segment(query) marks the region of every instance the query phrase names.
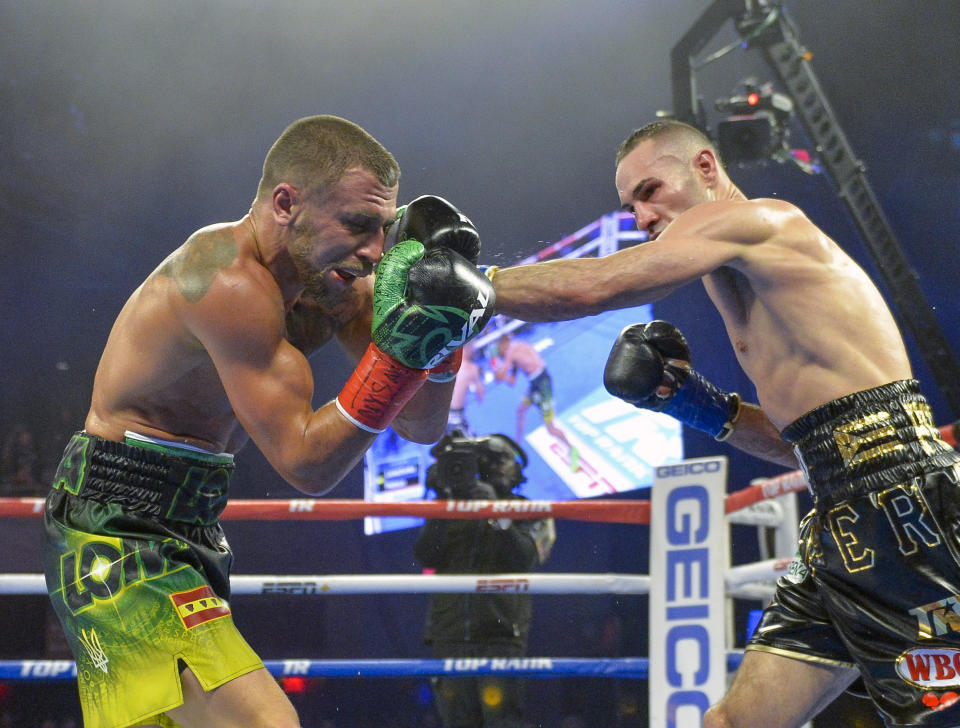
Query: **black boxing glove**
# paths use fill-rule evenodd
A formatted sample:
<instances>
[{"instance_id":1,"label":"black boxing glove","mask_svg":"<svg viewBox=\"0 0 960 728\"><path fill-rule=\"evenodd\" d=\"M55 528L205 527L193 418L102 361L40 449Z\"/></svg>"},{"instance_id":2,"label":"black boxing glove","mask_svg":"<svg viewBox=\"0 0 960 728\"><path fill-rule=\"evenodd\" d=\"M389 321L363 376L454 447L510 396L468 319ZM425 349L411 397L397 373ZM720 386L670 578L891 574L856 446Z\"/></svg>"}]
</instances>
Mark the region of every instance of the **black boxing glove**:
<instances>
[{"instance_id":1,"label":"black boxing glove","mask_svg":"<svg viewBox=\"0 0 960 728\"><path fill-rule=\"evenodd\" d=\"M472 222L447 200L435 195L422 195L398 210L398 219L389 233L385 247L389 249L392 244L412 239L420 242L427 251L439 246L454 250L474 265L478 262L481 245L478 233ZM462 359L462 352L458 349L429 369L428 380L435 382L449 382L456 378Z\"/></svg>"},{"instance_id":2,"label":"black boxing glove","mask_svg":"<svg viewBox=\"0 0 960 728\"><path fill-rule=\"evenodd\" d=\"M610 393L638 407L660 411L666 401L656 393L661 385L682 382L686 377L689 370L690 351L684 336L677 328L666 322L657 320L647 324L634 324L623 329L612 347L604 372L604 385Z\"/></svg>"},{"instance_id":3,"label":"black boxing glove","mask_svg":"<svg viewBox=\"0 0 960 728\"><path fill-rule=\"evenodd\" d=\"M604 372L604 385L609 393L636 406L668 414L688 425L707 433L721 441L729 437L739 416L741 401L738 394L725 392L711 383L690 367L690 351L684 336L674 325L657 320L647 324L634 324L623 329L612 347Z\"/></svg>"},{"instance_id":4,"label":"black boxing glove","mask_svg":"<svg viewBox=\"0 0 960 728\"><path fill-rule=\"evenodd\" d=\"M438 246L446 247L455 251L475 265L478 263L481 246L479 235L472 222L447 200L435 195L422 195L398 210L398 219L388 233L387 248L394 242L402 242L409 239L417 240L428 250Z\"/></svg>"},{"instance_id":5,"label":"black boxing glove","mask_svg":"<svg viewBox=\"0 0 960 728\"><path fill-rule=\"evenodd\" d=\"M418 241L411 239L399 243L386 254L378 267L374 286L372 339L380 349L406 366L418 369L432 369L479 333L493 315L495 304L495 292L489 279L473 265L452 249L442 246L427 250Z\"/></svg>"}]
</instances>

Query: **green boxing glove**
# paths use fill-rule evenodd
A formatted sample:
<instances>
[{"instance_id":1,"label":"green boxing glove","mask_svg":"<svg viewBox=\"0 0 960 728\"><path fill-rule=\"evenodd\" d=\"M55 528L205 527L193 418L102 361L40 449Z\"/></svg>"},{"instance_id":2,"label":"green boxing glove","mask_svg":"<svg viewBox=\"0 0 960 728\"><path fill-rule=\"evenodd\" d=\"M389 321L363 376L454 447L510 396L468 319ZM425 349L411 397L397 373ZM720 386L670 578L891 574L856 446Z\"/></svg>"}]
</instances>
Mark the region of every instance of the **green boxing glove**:
<instances>
[{"instance_id":1,"label":"green boxing glove","mask_svg":"<svg viewBox=\"0 0 960 728\"><path fill-rule=\"evenodd\" d=\"M495 292L489 279L465 258L450 248L439 246L426 251L421 243L411 239L399 243L389 250L377 267L373 298L372 340L381 351L406 366L417 369L431 369L479 333L494 314Z\"/></svg>"}]
</instances>

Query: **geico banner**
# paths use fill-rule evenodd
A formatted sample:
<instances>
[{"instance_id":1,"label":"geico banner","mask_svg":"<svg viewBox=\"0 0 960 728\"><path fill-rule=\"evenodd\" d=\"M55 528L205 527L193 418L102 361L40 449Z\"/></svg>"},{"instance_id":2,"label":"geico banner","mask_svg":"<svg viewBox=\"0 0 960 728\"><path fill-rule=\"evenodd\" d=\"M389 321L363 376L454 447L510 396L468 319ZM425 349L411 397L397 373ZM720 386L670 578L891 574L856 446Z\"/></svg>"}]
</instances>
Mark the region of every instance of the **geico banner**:
<instances>
[{"instance_id":1,"label":"geico banner","mask_svg":"<svg viewBox=\"0 0 960 728\"><path fill-rule=\"evenodd\" d=\"M727 459L723 456L688 460L656 468L651 500L649 617L650 621L649 704L651 728L700 728L705 710L721 697L726 687L724 570L727 563L727 528L724 517L724 498L726 489Z\"/></svg>"}]
</instances>

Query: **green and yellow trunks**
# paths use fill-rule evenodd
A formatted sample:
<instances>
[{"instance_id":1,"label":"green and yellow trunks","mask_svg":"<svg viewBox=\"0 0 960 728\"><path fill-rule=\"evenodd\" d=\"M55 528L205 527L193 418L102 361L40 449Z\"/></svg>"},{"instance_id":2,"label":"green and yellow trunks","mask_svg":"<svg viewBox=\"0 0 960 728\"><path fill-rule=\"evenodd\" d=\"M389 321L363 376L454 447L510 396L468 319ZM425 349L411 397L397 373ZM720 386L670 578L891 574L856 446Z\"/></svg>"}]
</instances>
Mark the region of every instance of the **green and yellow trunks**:
<instances>
[{"instance_id":1,"label":"green and yellow trunks","mask_svg":"<svg viewBox=\"0 0 960 728\"><path fill-rule=\"evenodd\" d=\"M180 679L181 662L190 668L206 691L264 666L234 625L229 604L229 571L232 554L218 521L226 501L233 465L231 456L209 455L129 439L124 443L107 441L82 432L75 434L66 449L45 506L43 559L47 588L77 662L78 683L85 728L119 728L146 723L176 724L161 714L183 703Z\"/></svg>"}]
</instances>

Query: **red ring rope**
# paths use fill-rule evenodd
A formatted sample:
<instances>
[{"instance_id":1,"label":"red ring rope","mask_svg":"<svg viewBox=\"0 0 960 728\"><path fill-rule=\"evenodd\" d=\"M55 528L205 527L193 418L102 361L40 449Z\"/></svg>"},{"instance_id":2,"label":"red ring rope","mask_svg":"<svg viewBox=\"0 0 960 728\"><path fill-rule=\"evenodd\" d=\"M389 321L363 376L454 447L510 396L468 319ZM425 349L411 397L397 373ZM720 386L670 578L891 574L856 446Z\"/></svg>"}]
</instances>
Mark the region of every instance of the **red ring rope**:
<instances>
[{"instance_id":1,"label":"red ring rope","mask_svg":"<svg viewBox=\"0 0 960 728\"><path fill-rule=\"evenodd\" d=\"M227 520L295 521L348 520L371 516L407 516L437 519L476 519L499 518L532 519L548 517L584 521L616 523L648 524L650 520L650 502L646 500L613 500L531 501L520 500L490 501L483 500L382 503L359 500L319 499L240 499L229 501L220 519ZM730 513L762 500L807 487L800 471L756 483L726 497L726 512ZM44 500L39 498L0 498L0 517L39 517L42 513Z\"/></svg>"},{"instance_id":2,"label":"red ring rope","mask_svg":"<svg viewBox=\"0 0 960 728\"><path fill-rule=\"evenodd\" d=\"M650 520L650 502L646 500L612 500L536 501L513 500L505 501L430 501L382 503L359 500L317 498L313 499L240 499L229 501L220 519L227 520L295 521L348 520L371 516L402 516L438 519L480 519L495 518L534 519L547 517L594 522L648 524ZM763 500L806 489L806 480L802 471L796 469L771 478L757 480L750 485L725 497L725 513L731 513ZM0 501L0 517L40 517L43 509L43 499L2 497ZM956 447L960 441L960 422L939 427L939 434L947 444Z\"/></svg>"}]
</instances>

